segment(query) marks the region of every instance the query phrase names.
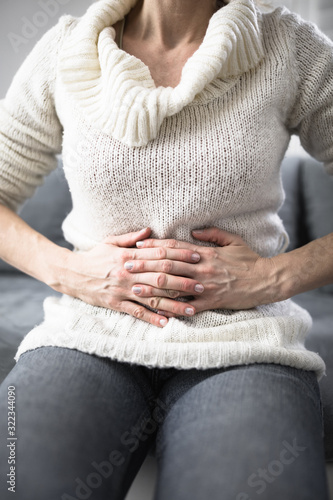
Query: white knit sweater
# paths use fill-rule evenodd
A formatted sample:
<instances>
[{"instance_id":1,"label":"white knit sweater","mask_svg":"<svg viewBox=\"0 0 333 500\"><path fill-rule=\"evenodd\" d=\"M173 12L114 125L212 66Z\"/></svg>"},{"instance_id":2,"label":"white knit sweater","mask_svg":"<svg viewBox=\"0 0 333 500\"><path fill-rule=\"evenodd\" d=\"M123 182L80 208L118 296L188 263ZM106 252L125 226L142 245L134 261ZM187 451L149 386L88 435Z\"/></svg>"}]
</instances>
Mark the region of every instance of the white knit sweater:
<instances>
[{"instance_id":1,"label":"white knit sweater","mask_svg":"<svg viewBox=\"0 0 333 500\"><path fill-rule=\"evenodd\" d=\"M124 17L137 0L102 0L93 4L82 18L63 17L38 43L17 74L1 107L0 120L0 202L15 210L28 198L56 164L55 154L62 152L65 172L73 200L73 209L63 223L64 236L79 251L90 249L109 235L126 233L150 226L155 238L174 238L195 243L190 233L193 228L216 226L241 236L253 250L266 258L285 250L289 239L277 212L284 199L280 176L280 165L292 133L299 133L304 148L326 165L328 173L333 174L332 116L333 112L333 45L314 27L282 8L266 15L257 10L252 0L232 0L212 16L203 43L184 66L180 84L175 88L156 87L146 64L117 47L112 25ZM133 363L151 366L201 369L259 362L278 363L315 371L320 378L326 368L319 355L304 349L304 339L311 325L310 315L291 300L239 311L218 309L199 313L192 317L171 318L165 328L160 329L124 313L89 305L78 299L64 295L47 298L44 303L45 319L22 340L15 359L28 350L43 346L61 346Z\"/></svg>"}]
</instances>

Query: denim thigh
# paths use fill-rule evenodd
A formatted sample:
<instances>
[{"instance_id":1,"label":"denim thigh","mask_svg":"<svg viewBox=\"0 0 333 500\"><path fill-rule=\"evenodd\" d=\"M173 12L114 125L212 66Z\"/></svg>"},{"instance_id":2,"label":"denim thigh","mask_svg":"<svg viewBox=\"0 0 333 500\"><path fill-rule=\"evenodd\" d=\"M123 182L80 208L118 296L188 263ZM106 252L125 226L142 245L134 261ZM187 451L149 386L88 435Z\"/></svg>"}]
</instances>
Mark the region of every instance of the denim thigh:
<instances>
[{"instance_id":1,"label":"denim thigh","mask_svg":"<svg viewBox=\"0 0 333 500\"><path fill-rule=\"evenodd\" d=\"M322 414L319 390L314 373L278 365L262 364L237 366L224 369L188 370L150 368L111 360L68 349L45 347L23 354L0 388L0 412L5 415L7 387L14 384L17 392L17 500L50 498L66 500L80 499L113 500L123 499L150 448L154 445L159 468L155 499L197 499L201 498L249 500L253 498L276 500L292 498L326 500L327 496L322 436ZM4 445L0 451L1 470L7 470L7 452ZM1 436L7 436L5 419L1 418ZM13 498L5 493L0 498Z\"/></svg>"},{"instance_id":2,"label":"denim thigh","mask_svg":"<svg viewBox=\"0 0 333 500\"><path fill-rule=\"evenodd\" d=\"M314 372L273 364L253 364L221 369L203 371L195 370L181 371L163 385L159 397L169 409L157 433L155 453L158 461L158 478L154 500L201 500L205 498L212 500L328 500L328 496L324 457L322 411L319 389Z\"/></svg>"},{"instance_id":3,"label":"denim thigh","mask_svg":"<svg viewBox=\"0 0 333 500\"><path fill-rule=\"evenodd\" d=\"M0 434L1 438L0 464L3 475L0 487L0 499L15 498L19 500L59 500L88 499L92 500L123 499L142 463L154 439L156 428L148 424L153 422L151 415L160 411L149 382L141 367L83 353L76 350L53 347L42 347L23 354L0 387ZM9 472L7 440L7 392L9 386L15 386L16 398L16 494L9 492L4 476Z\"/></svg>"}]
</instances>

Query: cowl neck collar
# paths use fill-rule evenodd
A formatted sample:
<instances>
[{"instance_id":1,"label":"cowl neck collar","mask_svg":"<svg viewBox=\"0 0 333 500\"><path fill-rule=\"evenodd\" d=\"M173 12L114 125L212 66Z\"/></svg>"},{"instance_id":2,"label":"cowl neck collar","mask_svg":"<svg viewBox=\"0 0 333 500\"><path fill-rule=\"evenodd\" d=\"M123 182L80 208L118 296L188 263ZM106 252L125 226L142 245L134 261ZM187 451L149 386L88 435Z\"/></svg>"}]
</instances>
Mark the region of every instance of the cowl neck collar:
<instances>
[{"instance_id":1,"label":"cowl neck collar","mask_svg":"<svg viewBox=\"0 0 333 500\"><path fill-rule=\"evenodd\" d=\"M138 58L120 49L115 41L116 33L112 26L127 15L138 0L100 0L89 8L84 16L80 18L67 38L59 59L60 80L66 91L79 107L88 121L107 134L129 146L143 146L156 137L164 118L174 115L191 102L211 82L218 77L224 79L237 76L258 65L263 57L261 26L261 13L255 6L253 0L232 0L224 7L215 12L211 18L202 43L184 65L179 84L174 88L155 85L148 67Z\"/></svg>"}]
</instances>

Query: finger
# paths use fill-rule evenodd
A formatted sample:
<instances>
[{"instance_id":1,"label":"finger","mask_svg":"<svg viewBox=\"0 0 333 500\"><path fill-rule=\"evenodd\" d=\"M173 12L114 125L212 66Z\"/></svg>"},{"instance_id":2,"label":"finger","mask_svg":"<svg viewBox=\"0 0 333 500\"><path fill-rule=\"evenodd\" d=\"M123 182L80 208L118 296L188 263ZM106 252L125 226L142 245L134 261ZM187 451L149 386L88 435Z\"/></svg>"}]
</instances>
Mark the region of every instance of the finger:
<instances>
[{"instance_id":1,"label":"finger","mask_svg":"<svg viewBox=\"0 0 333 500\"><path fill-rule=\"evenodd\" d=\"M156 312L160 315L164 316L168 318L177 317L176 315L165 311L161 311L159 310Z\"/></svg>"},{"instance_id":2,"label":"finger","mask_svg":"<svg viewBox=\"0 0 333 500\"><path fill-rule=\"evenodd\" d=\"M182 302L166 298L160 297L152 297L150 298L140 298L140 303L148 306L155 310L159 310L174 314L178 316L185 316L190 317L194 315L197 309L192 305L190 305L186 302Z\"/></svg>"},{"instance_id":3,"label":"finger","mask_svg":"<svg viewBox=\"0 0 333 500\"><path fill-rule=\"evenodd\" d=\"M112 235L106 238L103 242L115 245L121 247L134 247L137 241L143 238L148 238L151 233L151 228L144 228L142 230L121 235L115 235L117 236Z\"/></svg>"},{"instance_id":4,"label":"finger","mask_svg":"<svg viewBox=\"0 0 333 500\"><path fill-rule=\"evenodd\" d=\"M131 257L131 259L140 260L170 260L191 263L196 263L200 261L200 254L191 250L187 249L174 249L163 247L158 247L154 248L145 248L127 251L125 251L125 255L129 254Z\"/></svg>"},{"instance_id":5,"label":"finger","mask_svg":"<svg viewBox=\"0 0 333 500\"><path fill-rule=\"evenodd\" d=\"M138 248L145 248L162 247L178 249L188 249L197 252L198 250L198 246L192 244L187 242L181 241L174 239L156 239L151 238L147 239L143 239L135 243Z\"/></svg>"},{"instance_id":6,"label":"finger","mask_svg":"<svg viewBox=\"0 0 333 500\"><path fill-rule=\"evenodd\" d=\"M200 240L205 241L213 242L220 246L235 245L245 244L240 236L233 234L215 227L210 228L194 230L192 232L193 237Z\"/></svg>"},{"instance_id":7,"label":"finger","mask_svg":"<svg viewBox=\"0 0 333 500\"><path fill-rule=\"evenodd\" d=\"M193 277L200 268L196 268L191 264L188 263L170 260L163 260L159 261L151 260L132 260L124 262L124 268L133 274L136 273L163 273L172 275L179 276Z\"/></svg>"},{"instance_id":8,"label":"finger","mask_svg":"<svg viewBox=\"0 0 333 500\"><path fill-rule=\"evenodd\" d=\"M196 314L204 311L213 309L215 308L213 303L212 300L210 300L204 297L195 297L193 298L187 302L187 306L195 308ZM161 311L163 310L159 310L159 312Z\"/></svg>"},{"instance_id":9,"label":"finger","mask_svg":"<svg viewBox=\"0 0 333 500\"><path fill-rule=\"evenodd\" d=\"M126 313L138 319L140 319L155 326L162 328L167 325L168 321L166 317L162 315L157 314L152 311L148 310L147 308L142 305L135 302L127 301L122 301L122 312Z\"/></svg>"},{"instance_id":10,"label":"finger","mask_svg":"<svg viewBox=\"0 0 333 500\"><path fill-rule=\"evenodd\" d=\"M199 293L202 293L204 290L203 285L197 281L183 276L175 276L159 272L150 273L134 274L133 277L134 283L142 284L151 286L158 289L167 290L174 290L184 292L188 295Z\"/></svg>"},{"instance_id":11,"label":"finger","mask_svg":"<svg viewBox=\"0 0 333 500\"><path fill-rule=\"evenodd\" d=\"M135 296L142 297L165 297L173 299L180 297L188 297L190 293L186 292L181 292L176 290L168 289L164 289L166 290L155 288L150 286L139 284L137 284L132 287L132 292ZM194 294L199 295L203 292L197 290L195 292L191 292L192 296ZM203 291L203 286L201 290Z\"/></svg>"}]
</instances>

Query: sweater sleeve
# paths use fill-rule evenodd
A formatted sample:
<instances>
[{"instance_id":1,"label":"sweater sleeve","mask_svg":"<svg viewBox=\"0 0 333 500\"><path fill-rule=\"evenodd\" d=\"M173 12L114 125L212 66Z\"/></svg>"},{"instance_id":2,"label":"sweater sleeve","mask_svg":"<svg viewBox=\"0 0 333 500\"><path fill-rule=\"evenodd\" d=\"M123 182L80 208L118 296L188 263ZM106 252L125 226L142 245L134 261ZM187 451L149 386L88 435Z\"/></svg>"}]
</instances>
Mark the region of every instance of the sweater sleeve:
<instances>
[{"instance_id":1,"label":"sweater sleeve","mask_svg":"<svg viewBox=\"0 0 333 500\"><path fill-rule=\"evenodd\" d=\"M62 139L62 127L56 113L54 101L54 91L57 66L58 50L65 32L65 28L69 21L69 16L64 16L59 20L58 24L46 33L36 45L16 74L4 99L0 101L0 203L17 212L25 200L33 195L37 187L43 183L43 177L51 172L57 165L56 154L61 153Z\"/></svg>"},{"instance_id":2,"label":"sweater sleeve","mask_svg":"<svg viewBox=\"0 0 333 500\"><path fill-rule=\"evenodd\" d=\"M289 122L288 126L291 132L299 135L302 146L308 153L319 161L324 163L327 173L333 175L333 42L320 31L314 24L304 21L297 15L289 13L282 17L287 28L289 48L292 52L292 66L297 87L296 97L293 108L289 117Z\"/></svg>"}]
</instances>

